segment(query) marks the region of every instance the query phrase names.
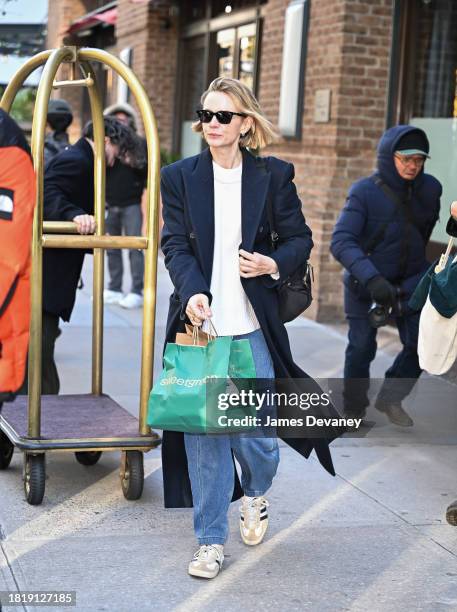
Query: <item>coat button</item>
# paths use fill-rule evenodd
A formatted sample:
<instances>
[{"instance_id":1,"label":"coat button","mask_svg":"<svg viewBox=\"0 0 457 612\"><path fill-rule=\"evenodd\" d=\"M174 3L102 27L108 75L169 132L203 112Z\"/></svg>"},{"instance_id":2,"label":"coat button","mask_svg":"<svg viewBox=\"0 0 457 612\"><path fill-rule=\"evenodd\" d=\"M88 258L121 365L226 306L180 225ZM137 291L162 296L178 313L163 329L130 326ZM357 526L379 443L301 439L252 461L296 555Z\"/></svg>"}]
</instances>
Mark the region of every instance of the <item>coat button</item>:
<instances>
[{"instance_id":1,"label":"coat button","mask_svg":"<svg viewBox=\"0 0 457 612\"><path fill-rule=\"evenodd\" d=\"M260 226L258 231L259 231L260 234L263 230L264 229L263 226Z\"/></svg>"}]
</instances>

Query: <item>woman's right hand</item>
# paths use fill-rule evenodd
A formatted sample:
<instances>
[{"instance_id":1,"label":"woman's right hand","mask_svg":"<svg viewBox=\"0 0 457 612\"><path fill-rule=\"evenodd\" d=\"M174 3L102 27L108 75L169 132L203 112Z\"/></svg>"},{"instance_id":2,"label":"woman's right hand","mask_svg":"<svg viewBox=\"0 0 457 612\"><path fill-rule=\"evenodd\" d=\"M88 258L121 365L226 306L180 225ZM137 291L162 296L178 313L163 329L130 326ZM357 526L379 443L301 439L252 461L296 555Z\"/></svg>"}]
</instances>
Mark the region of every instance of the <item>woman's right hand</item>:
<instances>
[{"instance_id":1,"label":"woman's right hand","mask_svg":"<svg viewBox=\"0 0 457 612\"><path fill-rule=\"evenodd\" d=\"M203 321L211 317L212 313L209 306L209 300L206 294L196 294L189 299L186 308L186 313L190 320L193 325L200 326L202 325Z\"/></svg>"}]
</instances>

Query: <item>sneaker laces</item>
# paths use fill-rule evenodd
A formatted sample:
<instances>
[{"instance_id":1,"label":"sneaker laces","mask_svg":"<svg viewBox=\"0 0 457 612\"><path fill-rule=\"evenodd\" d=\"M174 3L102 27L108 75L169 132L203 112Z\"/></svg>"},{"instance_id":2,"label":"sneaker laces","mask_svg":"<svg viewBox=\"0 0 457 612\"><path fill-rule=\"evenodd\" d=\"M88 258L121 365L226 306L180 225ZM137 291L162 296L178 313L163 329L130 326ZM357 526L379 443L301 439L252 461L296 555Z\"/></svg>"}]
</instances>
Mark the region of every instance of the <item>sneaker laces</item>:
<instances>
[{"instance_id":1,"label":"sneaker laces","mask_svg":"<svg viewBox=\"0 0 457 612\"><path fill-rule=\"evenodd\" d=\"M262 497L255 497L250 500L245 500L240 509L244 516L244 522L246 527L249 528L253 523L254 525L260 521L260 512L263 507L268 507L269 505L268 501Z\"/></svg>"},{"instance_id":2,"label":"sneaker laces","mask_svg":"<svg viewBox=\"0 0 457 612\"><path fill-rule=\"evenodd\" d=\"M220 562L221 558L221 555L219 551L215 546L211 545L202 545L196 552L193 557L193 561L203 561L214 560ZM215 560L211 558L215 556Z\"/></svg>"}]
</instances>

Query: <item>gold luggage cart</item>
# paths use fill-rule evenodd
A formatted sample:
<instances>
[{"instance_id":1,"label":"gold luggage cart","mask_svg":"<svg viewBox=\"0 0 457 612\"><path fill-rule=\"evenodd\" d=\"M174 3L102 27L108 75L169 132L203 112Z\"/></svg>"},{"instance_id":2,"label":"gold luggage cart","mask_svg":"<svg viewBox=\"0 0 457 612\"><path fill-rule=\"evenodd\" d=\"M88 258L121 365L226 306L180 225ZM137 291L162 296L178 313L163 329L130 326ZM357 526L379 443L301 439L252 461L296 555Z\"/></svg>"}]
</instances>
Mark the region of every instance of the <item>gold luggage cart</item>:
<instances>
[{"instance_id":1,"label":"gold luggage cart","mask_svg":"<svg viewBox=\"0 0 457 612\"><path fill-rule=\"evenodd\" d=\"M35 505L42 503L45 490L45 453L49 451L75 452L77 461L85 466L94 465L104 451L122 451L120 475L122 490L126 499L135 500L142 496L144 476L143 454L160 444L161 439L146 423L148 397L152 383L156 296L158 237L158 180L160 164L160 152L156 122L147 94L133 71L118 58L100 49L64 46L58 49L44 51L29 59L17 72L6 89L0 103L2 109L9 112L17 92L32 71L45 64L38 88L33 120L31 145L36 177L36 206L34 216L32 244L31 314L29 354L29 395L16 398L14 402L4 404L0 419L0 469L8 468L15 446L24 454L23 476L25 495L28 503ZM94 263L93 296L92 388L90 394L41 396L42 340L42 272L43 248L64 248L93 249ZM53 88L79 87L88 89L94 129L94 209L96 228L94 236L79 235L73 222L43 222L43 153L48 102ZM109 236L104 234L105 204L105 176L104 125L100 95L92 65L93 61L103 63L125 80L137 102L144 125L148 151L146 236ZM139 419L133 416L102 391L103 355L103 314L104 250L108 248L143 249L145 254L145 272ZM71 80L56 81L56 73L61 63L70 63Z\"/></svg>"}]
</instances>

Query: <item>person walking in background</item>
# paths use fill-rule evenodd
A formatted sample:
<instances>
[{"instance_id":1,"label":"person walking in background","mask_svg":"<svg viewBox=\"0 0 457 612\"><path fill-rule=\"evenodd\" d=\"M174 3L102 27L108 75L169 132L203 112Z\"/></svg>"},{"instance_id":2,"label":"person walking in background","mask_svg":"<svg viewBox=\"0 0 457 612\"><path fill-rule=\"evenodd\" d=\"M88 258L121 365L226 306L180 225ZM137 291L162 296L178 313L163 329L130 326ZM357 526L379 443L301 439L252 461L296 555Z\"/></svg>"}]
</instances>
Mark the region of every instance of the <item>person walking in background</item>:
<instances>
[{"instance_id":1,"label":"person walking in background","mask_svg":"<svg viewBox=\"0 0 457 612\"><path fill-rule=\"evenodd\" d=\"M44 159L45 167L55 156L66 148L70 144L67 130L73 120L72 110L70 104L65 99L51 99L49 102L47 116L47 125L50 130L46 136L44 146Z\"/></svg>"},{"instance_id":2,"label":"person walking in background","mask_svg":"<svg viewBox=\"0 0 457 612\"><path fill-rule=\"evenodd\" d=\"M117 159L112 167L107 170L106 199L108 210L106 221L106 232L113 235L141 236L143 220L142 211L142 201L145 195L147 165L146 164L146 142L142 139L144 147L144 164L141 168L134 167L124 160ZM131 309L141 307L143 303L144 265L144 256L141 250L133 249L129 251L130 270L132 282L130 292L124 295L122 291L123 279L123 267L122 250L107 249L109 277L108 289L104 293L104 301L108 304L118 304L124 308ZM137 132L137 117L133 108L127 104L116 104L105 109L104 115L113 117Z\"/></svg>"},{"instance_id":3,"label":"person walking in background","mask_svg":"<svg viewBox=\"0 0 457 612\"><path fill-rule=\"evenodd\" d=\"M380 141L378 148L377 171L373 176L358 180L351 186L346 203L334 229L331 244L331 253L344 266L344 305L349 327L344 369L344 407L347 416L364 417L369 403L368 397L370 364L375 358L377 347L376 341L377 327L386 323L390 315L395 320L403 347L392 365L385 373L385 379L376 400L375 407L386 414L391 422L399 426L413 426L413 421L402 406L402 400L409 394L421 372L417 352L419 313L412 311L407 304L419 281L429 266L426 257L426 247L439 216L442 187L437 179L424 173L425 160L429 157L429 143L425 133L419 128L399 125L386 131Z\"/></svg>"}]
</instances>

